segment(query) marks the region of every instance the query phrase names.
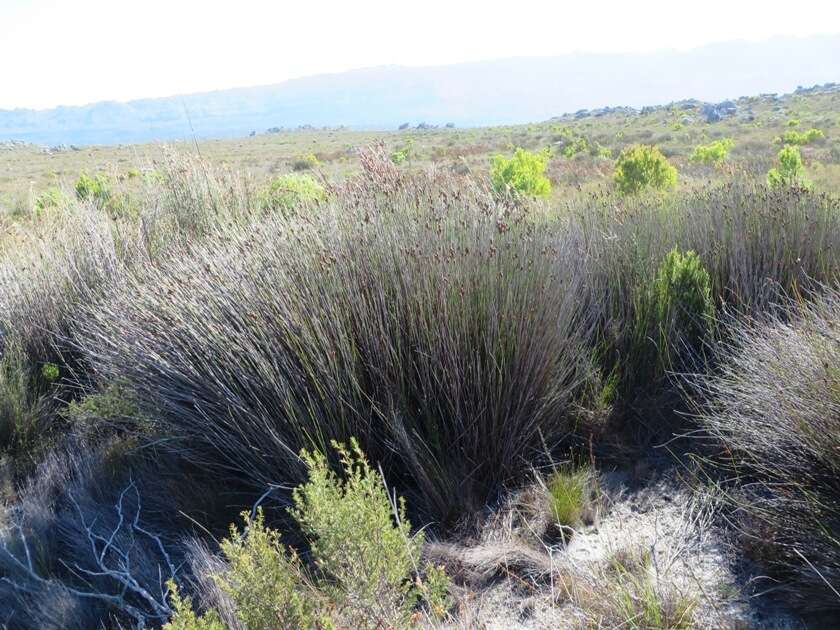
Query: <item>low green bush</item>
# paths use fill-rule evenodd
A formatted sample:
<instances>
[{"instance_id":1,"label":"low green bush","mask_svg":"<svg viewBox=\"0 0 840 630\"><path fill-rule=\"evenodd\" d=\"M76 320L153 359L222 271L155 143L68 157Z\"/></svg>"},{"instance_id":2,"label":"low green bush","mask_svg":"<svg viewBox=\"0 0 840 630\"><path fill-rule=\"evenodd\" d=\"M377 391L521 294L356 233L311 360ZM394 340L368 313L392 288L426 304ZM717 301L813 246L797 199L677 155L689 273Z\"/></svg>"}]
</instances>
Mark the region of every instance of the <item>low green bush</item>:
<instances>
[{"instance_id":1,"label":"low green bush","mask_svg":"<svg viewBox=\"0 0 840 630\"><path fill-rule=\"evenodd\" d=\"M788 187L807 187L808 183L804 175L805 172L799 148L795 146L788 145L783 147L778 154L779 166L771 169L767 175L767 183L771 188Z\"/></svg>"},{"instance_id":2,"label":"low green bush","mask_svg":"<svg viewBox=\"0 0 840 630\"><path fill-rule=\"evenodd\" d=\"M77 199L84 201L93 201L100 205L107 204L111 198L111 183L109 177L101 173L97 173L92 176L86 172L82 172L76 182L74 188Z\"/></svg>"},{"instance_id":3,"label":"low green bush","mask_svg":"<svg viewBox=\"0 0 840 630\"><path fill-rule=\"evenodd\" d=\"M694 148L690 158L692 161L715 166L720 166L726 158L734 145L734 141L730 138L725 138L703 145L699 145Z\"/></svg>"},{"instance_id":4,"label":"low green bush","mask_svg":"<svg viewBox=\"0 0 840 630\"><path fill-rule=\"evenodd\" d=\"M308 567L292 549L285 548L277 531L266 527L261 508L253 516L244 512L245 528L240 532L234 525L221 547L228 569L213 577L233 603L237 620L245 630L264 630L268 628L407 628L416 626L418 606L423 602L430 616L441 618L451 605L448 579L441 569L428 565L421 571L422 532L412 535L403 500L392 502L381 474L374 471L354 440L349 449L334 443L340 464L340 475L332 471L324 454L302 452L309 471L309 480L294 491L294 506L290 510L308 542L313 562ZM213 611L198 619L189 604L179 599L171 586L175 614L170 624L172 630L209 627L197 623L216 623Z\"/></svg>"},{"instance_id":5,"label":"low green bush","mask_svg":"<svg viewBox=\"0 0 840 630\"><path fill-rule=\"evenodd\" d=\"M275 177L261 194L261 205L264 209L289 213L296 207L315 204L326 199L326 191L323 185L311 176L304 174L290 173Z\"/></svg>"},{"instance_id":6,"label":"low green bush","mask_svg":"<svg viewBox=\"0 0 840 630\"><path fill-rule=\"evenodd\" d=\"M616 162L614 180L619 191L624 194L635 194L647 188L652 188L656 190L664 190L675 187L677 180L677 170L668 161L656 147L645 145L634 145L623 148Z\"/></svg>"},{"instance_id":7,"label":"low green bush","mask_svg":"<svg viewBox=\"0 0 840 630\"><path fill-rule=\"evenodd\" d=\"M55 209L63 209L69 202L65 194L58 187L51 187L37 196L34 203L34 210L39 214Z\"/></svg>"},{"instance_id":8,"label":"low green bush","mask_svg":"<svg viewBox=\"0 0 840 630\"><path fill-rule=\"evenodd\" d=\"M498 192L513 192L530 197L544 197L549 195L551 190L551 184L548 178L544 175L550 156L550 151L546 149L538 153L533 153L518 147L510 159L499 154L493 158L490 177L494 189Z\"/></svg>"},{"instance_id":9,"label":"low green bush","mask_svg":"<svg viewBox=\"0 0 840 630\"><path fill-rule=\"evenodd\" d=\"M812 128L804 132L799 132L795 130L788 130L782 137L782 142L787 145L794 145L798 146L805 145L824 139L825 135L823 131L815 128Z\"/></svg>"},{"instance_id":10,"label":"low green bush","mask_svg":"<svg viewBox=\"0 0 840 630\"><path fill-rule=\"evenodd\" d=\"M648 388L659 380L667 370L679 367L697 351L710 332L714 321L715 308L711 293L711 279L695 251L680 252L678 248L673 248L662 260L649 284L640 288L635 300L635 317L632 329L633 333L623 375L631 381L625 384L625 389Z\"/></svg>"}]
</instances>

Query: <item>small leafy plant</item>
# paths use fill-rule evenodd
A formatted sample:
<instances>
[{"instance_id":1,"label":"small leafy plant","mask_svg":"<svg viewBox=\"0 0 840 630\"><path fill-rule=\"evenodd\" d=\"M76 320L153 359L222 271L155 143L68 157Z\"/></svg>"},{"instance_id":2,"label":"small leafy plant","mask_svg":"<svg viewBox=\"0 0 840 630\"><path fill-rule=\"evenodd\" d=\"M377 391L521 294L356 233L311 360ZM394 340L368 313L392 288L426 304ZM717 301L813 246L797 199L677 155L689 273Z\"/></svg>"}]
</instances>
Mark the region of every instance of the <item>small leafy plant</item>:
<instances>
[{"instance_id":1,"label":"small leafy plant","mask_svg":"<svg viewBox=\"0 0 840 630\"><path fill-rule=\"evenodd\" d=\"M677 170L668 161L658 148L647 145L633 145L624 148L617 159L614 176L614 180L620 192L624 194L636 194L647 188L652 188L658 190L666 190L675 186L677 179Z\"/></svg>"},{"instance_id":2,"label":"small leafy plant","mask_svg":"<svg viewBox=\"0 0 840 630\"><path fill-rule=\"evenodd\" d=\"M692 161L715 166L720 166L726 158L734 145L734 141L730 138L725 138L703 145L699 145L695 147L690 158Z\"/></svg>"},{"instance_id":3,"label":"small leafy plant","mask_svg":"<svg viewBox=\"0 0 840 630\"><path fill-rule=\"evenodd\" d=\"M326 197L326 191L323 185L309 175L293 173L288 173L274 178L263 192L261 198L261 204L264 209L269 210L287 212L300 205L314 204L323 201Z\"/></svg>"},{"instance_id":4,"label":"small leafy plant","mask_svg":"<svg viewBox=\"0 0 840 630\"><path fill-rule=\"evenodd\" d=\"M804 168L799 148L795 146L788 145L782 148L778 154L779 166L771 169L767 175L767 183L771 188L788 187L798 186L803 187L807 186L807 182L804 176Z\"/></svg>"},{"instance_id":5,"label":"small leafy plant","mask_svg":"<svg viewBox=\"0 0 840 630\"><path fill-rule=\"evenodd\" d=\"M392 501L381 475L372 468L354 439L349 448L333 442L340 462L340 475L332 471L325 454L304 452L300 455L309 469L309 480L294 490L291 512L309 542L313 562L310 568L294 550L283 546L279 532L266 527L262 510L243 514L245 526L242 532L232 525L229 537L220 544L228 569L213 578L234 604L237 620L247 630L261 630L274 627L291 628L375 627L406 628L415 625L418 604L424 601L431 615L441 619L451 606L449 580L442 568L428 565L420 572L420 556L424 538L422 532L412 535L403 500ZM214 612L200 618L170 589L175 612L170 629L215 630L215 626L194 624L215 622Z\"/></svg>"},{"instance_id":6,"label":"small leafy plant","mask_svg":"<svg viewBox=\"0 0 840 630\"><path fill-rule=\"evenodd\" d=\"M550 150L546 149L538 153L533 153L518 147L510 159L498 154L493 160L490 176L493 187L498 192L514 192L529 197L545 197L549 195L551 190L551 184L548 178L544 175L550 156Z\"/></svg>"}]
</instances>

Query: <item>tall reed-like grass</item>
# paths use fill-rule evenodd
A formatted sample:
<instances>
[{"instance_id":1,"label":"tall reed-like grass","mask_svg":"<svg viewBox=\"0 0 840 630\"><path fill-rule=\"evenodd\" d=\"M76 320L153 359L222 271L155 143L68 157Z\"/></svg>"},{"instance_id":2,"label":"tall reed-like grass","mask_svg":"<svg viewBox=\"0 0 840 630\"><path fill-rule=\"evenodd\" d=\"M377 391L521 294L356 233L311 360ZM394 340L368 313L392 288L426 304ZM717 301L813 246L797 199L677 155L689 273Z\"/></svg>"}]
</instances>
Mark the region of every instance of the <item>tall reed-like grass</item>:
<instances>
[{"instance_id":1,"label":"tall reed-like grass","mask_svg":"<svg viewBox=\"0 0 840 630\"><path fill-rule=\"evenodd\" d=\"M760 321L734 323L728 332L729 342L718 348L717 369L710 375L691 379L700 409L699 421L723 446L713 464L732 474L735 482L729 493L735 521L748 548L773 571L779 582L776 588L807 613L828 612L836 615L840 608L840 410L840 291L828 287L823 295L808 305L790 305L792 312L787 318L779 315Z\"/></svg>"},{"instance_id":2,"label":"tall reed-like grass","mask_svg":"<svg viewBox=\"0 0 840 630\"><path fill-rule=\"evenodd\" d=\"M346 193L313 217L289 221L276 216L247 227L231 226L188 254L134 276L80 317L79 334L87 358L101 376L129 381L160 417L160 431L176 440L185 457L205 467L256 484L280 484L298 480L302 471L296 455L303 446L325 449L329 439L359 438L365 450L415 492L415 503L443 520L479 507L504 483L525 467L537 451L573 432L573 405L578 388L587 375L589 322L578 306L582 262L574 243L563 230L535 229L524 216L498 206L481 191L467 189L452 196L422 180L417 187L375 185L363 194Z\"/></svg>"}]
</instances>

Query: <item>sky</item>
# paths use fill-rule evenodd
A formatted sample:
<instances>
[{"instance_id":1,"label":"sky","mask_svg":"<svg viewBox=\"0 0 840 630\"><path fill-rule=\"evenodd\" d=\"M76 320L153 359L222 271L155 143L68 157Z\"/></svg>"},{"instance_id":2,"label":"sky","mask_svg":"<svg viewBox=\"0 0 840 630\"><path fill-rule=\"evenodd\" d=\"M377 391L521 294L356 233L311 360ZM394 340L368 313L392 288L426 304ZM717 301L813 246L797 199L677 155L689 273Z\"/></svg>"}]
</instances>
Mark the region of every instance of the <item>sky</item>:
<instances>
[{"instance_id":1,"label":"sky","mask_svg":"<svg viewBox=\"0 0 840 630\"><path fill-rule=\"evenodd\" d=\"M234 0L0 0L0 110L21 107L40 109L63 105L79 105L104 100L124 100L275 83L291 78L382 65L427 66L519 56L560 55L575 52L644 52L666 49L687 49L717 42L741 39L755 41L778 35L804 36L840 31L840 3L829 0L705 0L699 3L669 0L571 1L424 0L416 3L403 0Z\"/></svg>"}]
</instances>

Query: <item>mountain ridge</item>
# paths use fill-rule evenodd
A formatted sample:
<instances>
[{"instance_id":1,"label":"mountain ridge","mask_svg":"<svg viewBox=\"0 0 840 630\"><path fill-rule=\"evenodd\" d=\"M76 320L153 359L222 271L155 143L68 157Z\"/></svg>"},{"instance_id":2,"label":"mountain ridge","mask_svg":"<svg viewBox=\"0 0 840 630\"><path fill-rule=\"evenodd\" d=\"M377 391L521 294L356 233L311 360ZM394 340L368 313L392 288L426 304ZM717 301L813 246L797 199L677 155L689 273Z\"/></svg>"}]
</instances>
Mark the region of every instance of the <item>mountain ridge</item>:
<instances>
[{"instance_id":1,"label":"mountain ridge","mask_svg":"<svg viewBox=\"0 0 840 630\"><path fill-rule=\"evenodd\" d=\"M521 123L548 119L566 112L612 105L639 107L693 98L713 102L748 94L792 91L796 87L840 80L840 34L804 38L779 37L759 42L730 41L685 51L667 51L627 54L609 53L574 53L552 57L512 57L439 66L412 67L387 65L294 78L280 83L125 101L108 101L42 110L26 109L0 110L0 140L19 140L42 144L112 144L193 137L204 138L241 136L272 127L337 126L372 129L393 128L405 122L473 126Z\"/></svg>"}]
</instances>

